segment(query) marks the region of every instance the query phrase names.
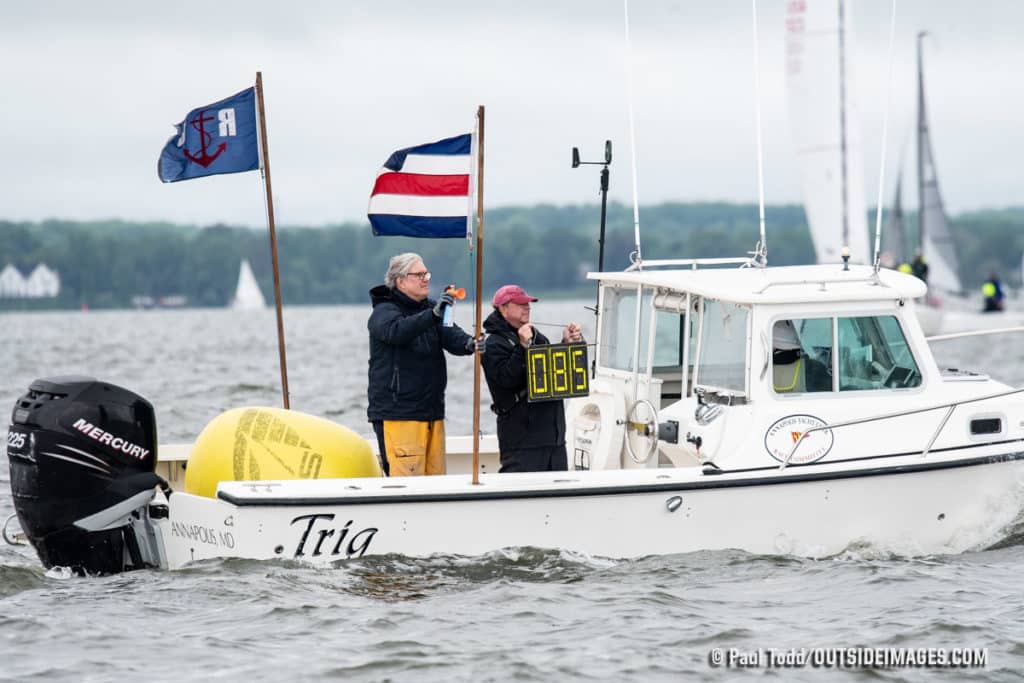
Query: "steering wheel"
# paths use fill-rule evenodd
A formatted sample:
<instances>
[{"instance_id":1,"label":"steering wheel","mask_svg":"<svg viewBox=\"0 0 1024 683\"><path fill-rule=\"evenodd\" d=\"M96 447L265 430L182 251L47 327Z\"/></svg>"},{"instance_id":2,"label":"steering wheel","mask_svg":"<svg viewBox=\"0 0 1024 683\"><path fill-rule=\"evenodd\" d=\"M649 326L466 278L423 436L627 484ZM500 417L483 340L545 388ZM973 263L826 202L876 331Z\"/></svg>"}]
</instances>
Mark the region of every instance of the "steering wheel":
<instances>
[{"instance_id":1,"label":"steering wheel","mask_svg":"<svg viewBox=\"0 0 1024 683\"><path fill-rule=\"evenodd\" d=\"M895 365L888 372L882 382L882 386L893 388L905 387L910 386L910 382L915 378L917 371L912 368L908 368L904 366Z\"/></svg>"},{"instance_id":2,"label":"steering wheel","mask_svg":"<svg viewBox=\"0 0 1024 683\"><path fill-rule=\"evenodd\" d=\"M632 460L639 464L646 463L657 450L658 444L658 432L657 411L652 402L646 399L637 399L627 411L625 423L626 434L624 439L627 451ZM631 431L639 435L643 447L639 453L635 452L632 444ZM646 406L649 417L645 420L638 419L637 415L639 406Z\"/></svg>"}]
</instances>

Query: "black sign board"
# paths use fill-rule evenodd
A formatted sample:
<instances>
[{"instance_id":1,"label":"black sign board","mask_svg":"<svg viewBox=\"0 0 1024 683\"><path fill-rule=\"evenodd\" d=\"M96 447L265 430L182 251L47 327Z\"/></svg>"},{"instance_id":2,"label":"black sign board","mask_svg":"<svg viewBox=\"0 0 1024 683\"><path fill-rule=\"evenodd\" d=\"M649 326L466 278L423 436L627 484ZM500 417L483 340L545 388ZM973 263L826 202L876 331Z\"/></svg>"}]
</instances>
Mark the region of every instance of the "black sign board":
<instances>
[{"instance_id":1,"label":"black sign board","mask_svg":"<svg viewBox=\"0 0 1024 683\"><path fill-rule=\"evenodd\" d=\"M533 402L553 400L589 395L588 353L586 342L532 346L527 351L528 402Z\"/></svg>"}]
</instances>

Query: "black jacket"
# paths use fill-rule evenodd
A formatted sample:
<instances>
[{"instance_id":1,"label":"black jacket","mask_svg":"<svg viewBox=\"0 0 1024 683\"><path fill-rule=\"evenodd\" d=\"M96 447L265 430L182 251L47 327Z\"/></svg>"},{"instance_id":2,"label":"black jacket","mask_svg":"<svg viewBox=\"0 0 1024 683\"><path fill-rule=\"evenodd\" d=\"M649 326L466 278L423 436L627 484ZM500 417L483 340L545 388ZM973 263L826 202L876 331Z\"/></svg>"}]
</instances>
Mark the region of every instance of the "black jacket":
<instances>
[{"instance_id":1,"label":"black jacket","mask_svg":"<svg viewBox=\"0 0 1024 683\"><path fill-rule=\"evenodd\" d=\"M445 350L455 355L469 355L474 351L465 349L471 337L457 326L443 327L432 311L435 301L428 299L421 302L414 301L397 290L381 285L370 290L373 310L367 322L370 350L368 376L368 420L405 420L428 421L443 419L445 415L444 399L447 380Z\"/></svg>"},{"instance_id":2,"label":"black jacket","mask_svg":"<svg viewBox=\"0 0 1024 683\"><path fill-rule=\"evenodd\" d=\"M497 415L497 434L501 452L532 448L563 446L565 442L565 419L563 402L559 400L531 403L526 400L527 375L525 350L519 342L518 334L498 311L494 310L483 323L484 330L488 333L482 365ZM549 340L535 328L532 344L549 344Z\"/></svg>"}]
</instances>

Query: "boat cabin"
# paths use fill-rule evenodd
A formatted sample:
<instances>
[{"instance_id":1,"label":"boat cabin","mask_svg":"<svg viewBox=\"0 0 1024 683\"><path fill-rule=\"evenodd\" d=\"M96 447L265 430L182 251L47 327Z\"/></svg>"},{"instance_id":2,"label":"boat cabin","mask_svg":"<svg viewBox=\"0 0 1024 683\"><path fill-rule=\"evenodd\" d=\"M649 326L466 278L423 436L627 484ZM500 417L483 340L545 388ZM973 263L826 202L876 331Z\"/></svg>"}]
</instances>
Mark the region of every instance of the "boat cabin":
<instances>
[{"instance_id":1,"label":"boat cabin","mask_svg":"<svg viewBox=\"0 0 1024 683\"><path fill-rule=\"evenodd\" d=\"M570 400L566 412L571 468L592 469L701 465L726 469L787 466L875 454L922 451L968 430L972 439L1006 438L1007 420L1003 415L994 436L975 426L992 417L968 405L958 412L956 425L942 426L944 410L912 410L1000 390L1002 386L981 375L947 376L940 373L914 311L914 300L925 295L925 284L908 274L862 266L823 265L762 268L725 260L681 262L682 267L593 274L600 282L598 333L590 397ZM973 393L963 382L977 385Z\"/></svg>"}]
</instances>

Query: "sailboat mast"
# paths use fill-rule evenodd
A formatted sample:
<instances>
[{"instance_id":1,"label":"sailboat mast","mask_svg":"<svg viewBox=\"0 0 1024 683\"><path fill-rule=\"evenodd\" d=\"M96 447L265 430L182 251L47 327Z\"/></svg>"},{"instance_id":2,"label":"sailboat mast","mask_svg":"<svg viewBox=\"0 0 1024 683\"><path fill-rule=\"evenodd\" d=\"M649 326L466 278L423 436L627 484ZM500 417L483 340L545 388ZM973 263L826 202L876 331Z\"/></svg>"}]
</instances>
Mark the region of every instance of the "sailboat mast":
<instances>
[{"instance_id":1,"label":"sailboat mast","mask_svg":"<svg viewBox=\"0 0 1024 683\"><path fill-rule=\"evenodd\" d=\"M838 48L839 94L841 185L842 246L850 246L850 235L848 209L848 167L847 144L846 115L846 89L845 40L845 0L838 0ZM869 255L854 255L858 258L865 258Z\"/></svg>"},{"instance_id":2,"label":"sailboat mast","mask_svg":"<svg viewBox=\"0 0 1024 683\"><path fill-rule=\"evenodd\" d=\"M927 129L925 110L923 75L923 58L922 47L923 39L927 32L923 31L917 33L917 42L918 100L917 139L917 170L918 192L918 237L917 242L923 250L925 242L925 176L925 168L924 141Z\"/></svg>"}]
</instances>

